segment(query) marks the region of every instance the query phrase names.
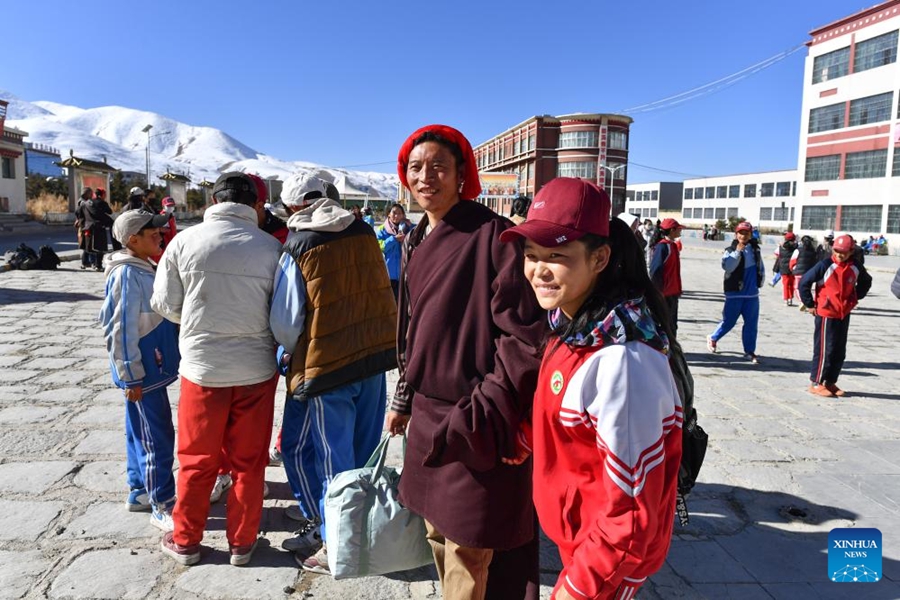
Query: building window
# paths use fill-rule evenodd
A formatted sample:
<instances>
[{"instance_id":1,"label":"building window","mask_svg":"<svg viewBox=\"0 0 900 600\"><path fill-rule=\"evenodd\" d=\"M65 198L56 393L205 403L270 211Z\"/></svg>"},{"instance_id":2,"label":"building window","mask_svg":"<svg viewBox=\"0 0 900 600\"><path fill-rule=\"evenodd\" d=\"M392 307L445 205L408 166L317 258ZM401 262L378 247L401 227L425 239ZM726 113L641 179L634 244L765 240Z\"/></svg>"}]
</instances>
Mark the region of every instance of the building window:
<instances>
[{"instance_id":1,"label":"building window","mask_svg":"<svg viewBox=\"0 0 900 600\"><path fill-rule=\"evenodd\" d=\"M15 163L13 158L7 157L2 157L2 179L15 179Z\"/></svg>"},{"instance_id":2,"label":"building window","mask_svg":"<svg viewBox=\"0 0 900 600\"><path fill-rule=\"evenodd\" d=\"M705 190L705 198L710 199L715 197L715 187L706 187Z\"/></svg>"},{"instance_id":3,"label":"building window","mask_svg":"<svg viewBox=\"0 0 900 600\"><path fill-rule=\"evenodd\" d=\"M891 32L856 44L854 62L854 73L894 63L897 57L898 30Z\"/></svg>"},{"instance_id":4,"label":"building window","mask_svg":"<svg viewBox=\"0 0 900 600\"><path fill-rule=\"evenodd\" d=\"M714 217L714 208L710 207L705 207L703 210L703 217L706 219L713 219Z\"/></svg>"},{"instance_id":5,"label":"building window","mask_svg":"<svg viewBox=\"0 0 900 600\"><path fill-rule=\"evenodd\" d=\"M684 191L684 199L689 200L693 199L693 188L685 188ZM897 162L895 158L895 160L895 165Z\"/></svg>"},{"instance_id":6,"label":"building window","mask_svg":"<svg viewBox=\"0 0 900 600\"><path fill-rule=\"evenodd\" d=\"M808 133L814 133L832 130L842 128L844 125L845 103L842 103L811 109L810 113Z\"/></svg>"},{"instance_id":7,"label":"building window","mask_svg":"<svg viewBox=\"0 0 900 600\"><path fill-rule=\"evenodd\" d=\"M528 136L528 149L529 151L534 150L535 146L535 135L533 134Z\"/></svg>"},{"instance_id":8,"label":"building window","mask_svg":"<svg viewBox=\"0 0 900 600\"><path fill-rule=\"evenodd\" d=\"M773 209L773 213L772 220L775 221L788 221L788 207L776 207Z\"/></svg>"},{"instance_id":9,"label":"building window","mask_svg":"<svg viewBox=\"0 0 900 600\"><path fill-rule=\"evenodd\" d=\"M727 209L727 217L738 217L738 208L736 207L731 207Z\"/></svg>"},{"instance_id":10,"label":"building window","mask_svg":"<svg viewBox=\"0 0 900 600\"><path fill-rule=\"evenodd\" d=\"M627 133L623 131L608 131L608 145L610 149L627 150Z\"/></svg>"},{"instance_id":11,"label":"building window","mask_svg":"<svg viewBox=\"0 0 900 600\"><path fill-rule=\"evenodd\" d=\"M855 126L862 125L890 120L893 92L885 93L857 99L850 102L849 126Z\"/></svg>"},{"instance_id":12,"label":"building window","mask_svg":"<svg viewBox=\"0 0 900 600\"><path fill-rule=\"evenodd\" d=\"M653 201L658 201L659 197L659 194L658 190L652 190L650 200Z\"/></svg>"},{"instance_id":13,"label":"building window","mask_svg":"<svg viewBox=\"0 0 900 600\"><path fill-rule=\"evenodd\" d=\"M702 219L703 217L703 208L694 208L693 213L693 218L696 219Z\"/></svg>"},{"instance_id":14,"label":"building window","mask_svg":"<svg viewBox=\"0 0 900 600\"><path fill-rule=\"evenodd\" d=\"M895 146L894 151L892 169L892 177L896 177L900 176L900 150Z\"/></svg>"},{"instance_id":15,"label":"building window","mask_svg":"<svg viewBox=\"0 0 900 600\"><path fill-rule=\"evenodd\" d=\"M628 167L624 167L622 163L616 163L610 162L606 165L610 168L604 170L607 175L607 182L613 176L613 172L616 180L621 180L625 179L625 173ZM649 191L645 193L645 200L649 200Z\"/></svg>"},{"instance_id":16,"label":"building window","mask_svg":"<svg viewBox=\"0 0 900 600\"><path fill-rule=\"evenodd\" d=\"M793 222L795 218L795 207L791 207L790 212L790 221Z\"/></svg>"},{"instance_id":17,"label":"building window","mask_svg":"<svg viewBox=\"0 0 900 600\"><path fill-rule=\"evenodd\" d=\"M650 215L648 215L652 218L654 218L658 216L658 209L656 208L650 208Z\"/></svg>"},{"instance_id":18,"label":"building window","mask_svg":"<svg viewBox=\"0 0 900 600\"><path fill-rule=\"evenodd\" d=\"M838 180L840 173L840 155L829 155L818 157L810 157L806 159L805 177L806 182Z\"/></svg>"},{"instance_id":19,"label":"building window","mask_svg":"<svg viewBox=\"0 0 900 600\"><path fill-rule=\"evenodd\" d=\"M557 176L562 177L571 177L596 180L597 174L597 164L593 161L585 161L583 162L574 162L558 163L558 169Z\"/></svg>"},{"instance_id":20,"label":"building window","mask_svg":"<svg viewBox=\"0 0 900 600\"><path fill-rule=\"evenodd\" d=\"M646 218L649 217L649 209L647 208L643 208L642 211L642 217Z\"/></svg>"},{"instance_id":21,"label":"building window","mask_svg":"<svg viewBox=\"0 0 900 600\"><path fill-rule=\"evenodd\" d=\"M824 206L806 205L802 207L801 220L801 229L808 229L819 230L834 229L836 218L837 206Z\"/></svg>"},{"instance_id":22,"label":"building window","mask_svg":"<svg viewBox=\"0 0 900 600\"><path fill-rule=\"evenodd\" d=\"M765 208L760 208L760 221L772 221L772 208L767 207Z\"/></svg>"},{"instance_id":23,"label":"building window","mask_svg":"<svg viewBox=\"0 0 900 600\"><path fill-rule=\"evenodd\" d=\"M776 196L782 197L786 197L790 196L791 186L791 182L778 182L776 185Z\"/></svg>"},{"instance_id":24,"label":"building window","mask_svg":"<svg viewBox=\"0 0 900 600\"><path fill-rule=\"evenodd\" d=\"M726 213L726 209L723 207L719 208L715 208L715 218L718 220L722 219L723 220L725 219Z\"/></svg>"},{"instance_id":25,"label":"building window","mask_svg":"<svg viewBox=\"0 0 900 600\"><path fill-rule=\"evenodd\" d=\"M559 148L574 148L597 147L597 131L576 131L574 132L564 132L559 135Z\"/></svg>"},{"instance_id":26,"label":"building window","mask_svg":"<svg viewBox=\"0 0 900 600\"><path fill-rule=\"evenodd\" d=\"M792 184L791 196L794 197L796 196L796 182L795 180Z\"/></svg>"},{"instance_id":27,"label":"building window","mask_svg":"<svg viewBox=\"0 0 900 600\"><path fill-rule=\"evenodd\" d=\"M717 186L716 189L716 198L726 198L727 196L727 186Z\"/></svg>"},{"instance_id":28,"label":"building window","mask_svg":"<svg viewBox=\"0 0 900 600\"><path fill-rule=\"evenodd\" d=\"M686 209L683 209L683 218L687 219L691 219L692 217L692 209L688 208L684 208Z\"/></svg>"},{"instance_id":29,"label":"building window","mask_svg":"<svg viewBox=\"0 0 900 600\"><path fill-rule=\"evenodd\" d=\"M731 185L728 189L728 198L740 198L740 185Z\"/></svg>"},{"instance_id":30,"label":"building window","mask_svg":"<svg viewBox=\"0 0 900 600\"><path fill-rule=\"evenodd\" d=\"M772 197L774 194L774 183L763 183L760 187L760 197Z\"/></svg>"},{"instance_id":31,"label":"building window","mask_svg":"<svg viewBox=\"0 0 900 600\"><path fill-rule=\"evenodd\" d=\"M752 198L756 197L757 189L757 184L744 184L744 197Z\"/></svg>"},{"instance_id":32,"label":"building window","mask_svg":"<svg viewBox=\"0 0 900 600\"><path fill-rule=\"evenodd\" d=\"M886 176L887 149L876 150L852 153L846 155L844 178L849 179L876 178Z\"/></svg>"},{"instance_id":33,"label":"building window","mask_svg":"<svg viewBox=\"0 0 900 600\"><path fill-rule=\"evenodd\" d=\"M845 231L868 232L878 232L882 231L882 217L883 205L843 205L841 213L841 229Z\"/></svg>"},{"instance_id":34,"label":"building window","mask_svg":"<svg viewBox=\"0 0 900 600\"><path fill-rule=\"evenodd\" d=\"M694 188L694 198L697 199L702 199L703 197L703 188L697 187L699 188Z\"/></svg>"},{"instance_id":35,"label":"building window","mask_svg":"<svg viewBox=\"0 0 900 600\"><path fill-rule=\"evenodd\" d=\"M888 205L888 213L886 233L900 234L900 205Z\"/></svg>"},{"instance_id":36,"label":"building window","mask_svg":"<svg viewBox=\"0 0 900 600\"><path fill-rule=\"evenodd\" d=\"M813 84L830 80L847 75L848 74L850 46L819 56L814 59L812 79Z\"/></svg>"}]
</instances>

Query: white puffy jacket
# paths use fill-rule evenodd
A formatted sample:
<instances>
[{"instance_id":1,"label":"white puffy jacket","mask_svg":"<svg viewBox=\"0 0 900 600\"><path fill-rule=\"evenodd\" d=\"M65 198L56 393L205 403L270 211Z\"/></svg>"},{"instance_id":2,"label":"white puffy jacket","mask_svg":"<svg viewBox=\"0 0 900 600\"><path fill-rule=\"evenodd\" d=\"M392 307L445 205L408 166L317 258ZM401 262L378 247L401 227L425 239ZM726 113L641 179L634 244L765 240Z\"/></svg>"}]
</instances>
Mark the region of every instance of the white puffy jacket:
<instances>
[{"instance_id":1,"label":"white puffy jacket","mask_svg":"<svg viewBox=\"0 0 900 600\"><path fill-rule=\"evenodd\" d=\"M180 373L191 382L205 387L230 387L259 383L273 376L276 367L275 344L268 322L270 304L281 245L273 236L259 229L255 209L245 205L227 202L214 205L205 211L203 223L178 233L167 247L156 274L151 304L153 310L181 326L179 347L182 358Z\"/></svg>"}]
</instances>

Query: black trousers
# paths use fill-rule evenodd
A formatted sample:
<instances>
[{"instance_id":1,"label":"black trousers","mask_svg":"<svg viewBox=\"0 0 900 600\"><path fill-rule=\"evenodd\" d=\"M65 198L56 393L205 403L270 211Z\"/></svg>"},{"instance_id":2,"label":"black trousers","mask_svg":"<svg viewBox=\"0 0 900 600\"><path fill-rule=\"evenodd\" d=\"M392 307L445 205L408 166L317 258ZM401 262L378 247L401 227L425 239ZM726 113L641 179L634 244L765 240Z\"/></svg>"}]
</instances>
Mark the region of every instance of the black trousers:
<instances>
[{"instance_id":1,"label":"black trousers","mask_svg":"<svg viewBox=\"0 0 900 600\"><path fill-rule=\"evenodd\" d=\"M834 384L839 378L845 359L850 318L848 314L844 319L839 319L816 316L815 323L813 355L810 379L813 383L821 384L826 382Z\"/></svg>"},{"instance_id":2,"label":"black trousers","mask_svg":"<svg viewBox=\"0 0 900 600\"><path fill-rule=\"evenodd\" d=\"M680 296L676 295L672 296L665 296L665 300L669 311L670 322L673 333L677 335L678 323L678 305Z\"/></svg>"}]
</instances>

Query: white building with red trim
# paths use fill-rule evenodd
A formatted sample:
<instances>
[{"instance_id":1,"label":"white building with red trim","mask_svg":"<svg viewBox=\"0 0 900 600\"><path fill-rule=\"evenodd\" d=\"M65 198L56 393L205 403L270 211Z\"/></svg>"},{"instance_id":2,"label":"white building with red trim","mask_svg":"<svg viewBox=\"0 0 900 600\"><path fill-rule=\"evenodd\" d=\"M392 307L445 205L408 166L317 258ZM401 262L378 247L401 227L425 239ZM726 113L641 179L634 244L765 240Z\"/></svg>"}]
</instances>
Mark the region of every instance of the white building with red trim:
<instances>
[{"instance_id":1,"label":"white building with red trim","mask_svg":"<svg viewBox=\"0 0 900 600\"><path fill-rule=\"evenodd\" d=\"M886 232L892 254L900 252L900 114L900 65L897 61L900 26L900 0L890 0L812 31L805 63L798 168L797 222L794 229L815 233L828 229L849 233L859 240Z\"/></svg>"},{"instance_id":2,"label":"white building with red trim","mask_svg":"<svg viewBox=\"0 0 900 600\"><path fill-rule=\"evenodd\" d=\"M26 178L24 138L28 136L26 132L6 126L5 121L7 102L0 100L0 213L9 213L24 214L26 209Z\"/></svg>"}]
</instances>

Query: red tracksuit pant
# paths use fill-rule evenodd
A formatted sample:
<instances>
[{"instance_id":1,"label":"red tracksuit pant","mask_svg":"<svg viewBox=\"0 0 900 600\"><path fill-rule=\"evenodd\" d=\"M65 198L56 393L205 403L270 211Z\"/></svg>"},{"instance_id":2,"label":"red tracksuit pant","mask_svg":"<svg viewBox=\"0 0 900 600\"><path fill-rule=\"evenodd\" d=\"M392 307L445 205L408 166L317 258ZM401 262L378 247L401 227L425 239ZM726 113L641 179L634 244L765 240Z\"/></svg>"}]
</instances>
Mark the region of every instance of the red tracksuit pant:
<instances>
[{"instance_id":1,"label":"red tracksuit pant","mask_svg":"<svg viewBox=\"0 0 900 600\"><path fill-rule=\"evenodd\" d=\"M199 386L182 377L178 416L178 452L177 501L173 513L175 543L188 546L197 544L202 540L210 505L209 497L217 476L223 446L230 460L234 484L227 501L226 536L231 546L248 546L256 540L262 513L264 476L269 459L268 452L271 434L277 376L271 379L254 385L219 388Z\"/></svg>"},{"instance_id":2,"label":"red tracksuit pant","mask_svg":"<svg viewBox=\"0 0 900 600\"><path fill-rule=\"evenodd\" d=\"M796 288L795 285L796 281L794 275L784 275L783 273L781 280L783 288L783 300L791 300L794 296Z\"/></svg>"}]
</instances>

